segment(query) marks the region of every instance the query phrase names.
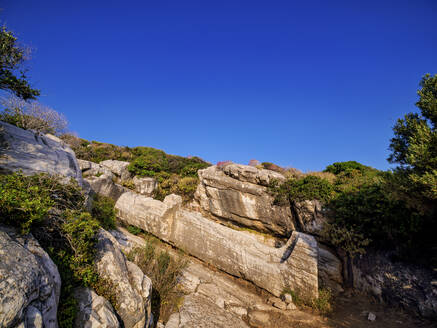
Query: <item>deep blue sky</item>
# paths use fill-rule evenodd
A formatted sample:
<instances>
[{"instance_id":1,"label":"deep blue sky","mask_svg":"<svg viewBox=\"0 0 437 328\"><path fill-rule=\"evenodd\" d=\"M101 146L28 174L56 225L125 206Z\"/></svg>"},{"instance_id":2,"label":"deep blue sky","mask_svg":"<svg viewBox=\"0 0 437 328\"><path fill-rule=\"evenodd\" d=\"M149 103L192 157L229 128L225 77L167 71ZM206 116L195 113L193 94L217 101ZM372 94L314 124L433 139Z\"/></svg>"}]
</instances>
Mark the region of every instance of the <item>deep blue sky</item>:
<instances>
[{"instance_id":1,"label":"deep blue sky","mask_svg":"<svg viewBox=\"0 0 437 328\"><path fill-rule=\"evenodd\" d=\"M410 111L415 111L416 93L421 76L426 73L437 74L437 0L299 1L178 0L170 1L62 1L2 0L1 21L17 34L21 42L34 48L29 75L34 85L42 90L40 101L65 114L70 122L70 129L87 139L131 146L143 145L162 149L171 154L199 156L213 163L224 160L245 163L254 158L304 170L320 170L334 161L356 160L381 169L387 169L388 146L395 120Z\"/></svg>"}]
</instances>

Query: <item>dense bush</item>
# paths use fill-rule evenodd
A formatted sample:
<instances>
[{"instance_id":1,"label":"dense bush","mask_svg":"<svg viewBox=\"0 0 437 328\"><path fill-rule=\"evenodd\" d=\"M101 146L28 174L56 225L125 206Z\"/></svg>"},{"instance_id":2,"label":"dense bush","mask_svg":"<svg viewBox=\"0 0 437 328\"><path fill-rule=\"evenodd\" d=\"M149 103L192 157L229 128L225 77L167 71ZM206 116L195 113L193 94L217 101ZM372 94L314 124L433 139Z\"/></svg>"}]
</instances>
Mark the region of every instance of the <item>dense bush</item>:
<instances>
[{"instance_id":1,"label":"dense bush","mask_svg":"<svg viewBox=\"0 0 437 328\"><path fill-rule=\"evenodd\" d=\"M96 217L85 211L82 190L75 180L68 181L64 178L42 174L31 176L25 176L20 173L15 173L8 175L0 175L0 216L1 222L21 229L24 234L31 231L40 243L48 252L57 265L63 282L58 313L60 327L71 327L77 310L77 305L72 295L72 290L78 286L87 286L93 288L96 292L110 300L116 308L113 290L108 282L101 279L97 273L94 262L96 234L101 225L99 219L106 225L112 222L110 218L113 213L113 204L105 199L98 199L93 209Z\"/></svg>"},{"instance_id":2,"label":"dense bush","mask_svg":"<svg viewBox=\"0 0 437 328\"><path fill-rule=\"evenodd\" d=\"M198 177L180 177L179 175L173 174L168 178L164 180L159 184L154 196L159 200L163 200L168 195L172 194L176 194L181 195L184 201L186 202L192 199L197 188L198 182Z\"/></svg>"},{"instance_id":3,"label":"dense bush","mask_svg":"<svg viewBox=\"0 0 437 328\"><path fill-rule=\"evenodd\" d=\"M285 183L279 184L276 180L271 184L270 189L275 198L275 204L281 205L288 204L293 201L298 201L318 199L326 202L334 196L334 186L328 181L316 176L306 176L300 179L290 178Z\"/></svg>"},{"instance_id":4,"label":"dense bush","mask_svg":"<svg viewBox=\"0 0 437 328\"><path fill-rule=\"evenodd\" d=\"M114 200L108 197L99 195L95 195L93 200L91 213L93 217L99 221L101 226L105 229L109 230L115 228L116 213L114 208L115 204Z\"/></svg>"},{"instance_id":5,"label":"dense bush","mask_svg":"<svg viewBox=\"0 0 437 328\"><path fill-rule=\"evenodd\" d=\"M141 269L152 281L153 290L152 295L152 312L157 322L159 319L165 322L168 318L170 314L177 310L178 305L184 294L176 288L179 279L183 269L187 266L187 262L181 257L170 256L168 252L164 251L157 251L156 247L159 242L156 238L146 235L146 246L141 248L134 248L128 255L128 259L136 263Z\"/></svg>"}]
</instances>

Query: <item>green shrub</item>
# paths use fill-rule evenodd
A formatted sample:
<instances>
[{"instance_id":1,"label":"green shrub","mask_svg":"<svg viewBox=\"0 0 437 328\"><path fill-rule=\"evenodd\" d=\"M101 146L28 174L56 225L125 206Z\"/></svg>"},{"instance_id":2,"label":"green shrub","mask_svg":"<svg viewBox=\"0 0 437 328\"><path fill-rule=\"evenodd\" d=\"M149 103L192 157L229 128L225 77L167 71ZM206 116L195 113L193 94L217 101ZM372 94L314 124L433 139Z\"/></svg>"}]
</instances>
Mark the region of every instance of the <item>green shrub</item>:
<instances>
[{"instance_id":1,"label":"green shrub","mask_svg":"<svg viewBox=\"0 0 437 328\"><path fill-rule=\"evenodd\" d=\"M183 295L176 287L180 276L187 263L184 259L180 258L172 257L166 252L157 252L152 239L147 242L145 247L133 249L128 255L128 259L135 262L141 269L152 281L153 290L152 297L152 311L156 320L166 321L171 313L175 311L179 305L179 301Z\"/></svg>"},{"instance_id":2,"label":"green shrub","mask_svg":"<svg viewBox=\"0 0 437 328\"><path fill-rule=\"evenodd\" d=\"M93 200L91 213L93 217L99 221L101 225L104 229L110 230L115 228L116 212L114 207L115 203L111 198L104 196L96 195Z\"/></svg>"},{"instance_id":3,"label":"green shrub","mask_svg":"<svg viewBox=\"0 0 437 328\"><path fill-rule=\"evenodd\" d=\"M275 204L280 205L286 205L294 201L312 200L317 199L325 202L333 198L335 194L333 185L328 181L316 176L306 176L300 179L288 179L285 183L280 184L276 181L270 185L270 192L275 196Z\"/></svg>"},{"instance_id":4,"label":"green shrub","mask_svg":"<svg viewBox=\"0 0 437 328\"><path fill-rule=\"evenodd\" d=\"M137 227L132 225L128 225L126 229L128 230L128 232L135 235L139 235L142 231L143 230Z\"/></svg>"},{"instance_id":5,"label":"green shrub","mask_svg":"<svg viewBox=\"0 0 437 328\"><path fill-rule=\"evenodd\" d=\"M12 175L0 175L0 219L2 223L7 224L21 228L22 233L29 232L32 225L42 222L54 204L50 194L43 186L38 185L38 181L46 179L46 177L41 175L30 177L25 176L20 173L13 173Z\"/></svg>"}]
</instances>

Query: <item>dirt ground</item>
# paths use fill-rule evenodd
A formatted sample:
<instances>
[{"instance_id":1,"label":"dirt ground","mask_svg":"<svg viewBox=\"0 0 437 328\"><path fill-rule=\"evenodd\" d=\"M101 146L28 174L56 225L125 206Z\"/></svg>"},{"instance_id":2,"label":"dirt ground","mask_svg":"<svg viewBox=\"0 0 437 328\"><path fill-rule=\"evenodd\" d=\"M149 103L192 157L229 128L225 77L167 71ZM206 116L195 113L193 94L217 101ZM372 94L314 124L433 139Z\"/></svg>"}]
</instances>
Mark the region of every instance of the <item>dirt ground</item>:
<instances>
[{"instance_id":1,"label":"dirt ground","mask_svg":"<svg viewBox=\"0 0 437 328\"><path fill-rule=\"evenodd\" d=\"M405 328L437 328L437 322L421 320L397 308L373 302L368 298L363 296L352 296L350 297L339 297L336 301L333 313L328 317L327 324L329 327L338 328L362 328L366 327L379 328ZM376 315L376 321L370 321L367 319L369 311Z\"/></svg>"}]
</instances>

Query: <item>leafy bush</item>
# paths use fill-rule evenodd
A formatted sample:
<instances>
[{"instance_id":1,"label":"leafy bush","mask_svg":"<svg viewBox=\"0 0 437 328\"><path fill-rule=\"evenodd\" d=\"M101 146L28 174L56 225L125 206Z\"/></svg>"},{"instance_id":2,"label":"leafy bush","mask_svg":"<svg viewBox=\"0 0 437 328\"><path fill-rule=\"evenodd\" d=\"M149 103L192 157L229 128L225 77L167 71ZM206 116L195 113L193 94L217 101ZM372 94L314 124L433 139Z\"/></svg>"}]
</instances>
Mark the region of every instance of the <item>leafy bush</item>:
<instances>
[{"instance_id":1,"label":"leafy bush","mask_svg":"<svg viewBox=\"0 0 437 328\"><path fill-rule=\"evenodd\" d=\"M153 290L152 297L152 311L156 320L166 321L171 313L177 309L179 300L183 295L176 287L180 276L187 263L184 259L180 258L172 257L166 252L157 252L154 243L154 239L149 239L145 247L133 249L128 255L128 259L136 263L141 269L152 281Z\"/></svg>"},{"instance_id":2,"label":"leafy bush","mask_svg":"<svg viewBox=\"0 0 437 328\"><path fill-rule=\"evenodd\" d=\"M270 186L270 190L275 197L275 204L284 205L294 201L312 200L316 199L326 202L334 197L334 186L328 181L316 176L305 176L304 178L298 179L294 179L292 178L281 184L274 180Z\"/></svg>"},{"instance_id":3,"label":"leafy bush","mask_svg":"<svg viewBox=\"0 0 437 328\"><path fill-rule=\"evenodd\" d=\"M32 225L42 222L54 204L49 192L37 184L38 180L44 179L43 175L31 177L27 177L19 173L15 173L11 175L0 175L0 219L3 223L20 227L23 234L29 232Z\"/></svg>"},{"instance_id":4,"label":"leafy bush","mask_svg":"<svg viewBox=\"0 0 437 328\"><path fill-rule=\"evenodd\" d=\"M327 166L324 172L329 172L334 174L337 175L341 173L348 172L355 170L362 172L364 172L372 168L369 167L355 161L348 161L344 162L336 162L332 164Z\"/></svg>"},{"instance_id":5,"label":"leafy bush","mask_svg":"<svg viewBox=\"0 0 437 328\"><path fill-rule=\"evenodd\" d=\"M108 230L116 228L115 227L116 213L114 208L115 204L114 200L108 197L99 195L95 195L93 200L91 213L94 218L98 220L103 228Z\"/></svg>"},{"instance_id":6,"label":"leafy bush","mask_svg":"<svg viewBox=\"0 0 437 328\"><path fill-rule=\"evenodd\" d=\"M137 227L132 225L128 225L126 229L128 230L128 232L135 235L139 235L142 231L143 230Z\"/></svg>"},{"instance_id":7,"label":"leafy bush","mask_svg":"<svg viewBox=\"0 0 437 328\"><path fill-rule=\"evenodd\" d=\"M189 176L181 178L179 175L174 174L168 178L164 180L159 184L157 189L155 192L155 198L159 200L163 200L166 196L172 194L176 194L181 195L184 201L188 201L193 199L199 181L197 177L189 177Z\"/></svg>"}]
</instances>

